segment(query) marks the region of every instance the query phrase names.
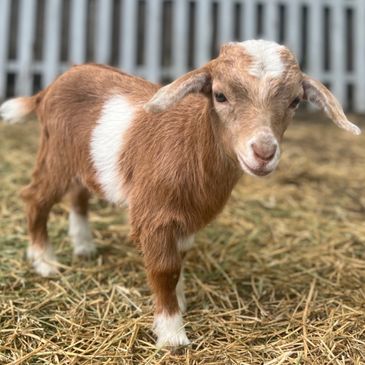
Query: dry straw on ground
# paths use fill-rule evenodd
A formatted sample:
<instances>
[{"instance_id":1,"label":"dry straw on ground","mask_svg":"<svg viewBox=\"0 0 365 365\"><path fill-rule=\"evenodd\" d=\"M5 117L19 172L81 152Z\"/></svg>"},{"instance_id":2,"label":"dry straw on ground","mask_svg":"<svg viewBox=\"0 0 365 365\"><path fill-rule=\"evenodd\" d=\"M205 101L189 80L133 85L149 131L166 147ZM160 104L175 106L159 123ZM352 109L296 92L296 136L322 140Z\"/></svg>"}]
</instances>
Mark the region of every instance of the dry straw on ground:
<instances>
[{"instance_id":1,"label":"dry straw on ground","mask_svg":"<svg viewBox=\"0 0 365 365\"><path fill-rule=\"evenodd\" d=\"M9 364L283 364L365 364L365 136L354 137L338 129L327 121L319 123L303 120L294 122L288 133L279 170L273 176L263 179L244 177L232 194L230 202L218 219L197 235L196 245L188 255L186 266L187 295L189 303L186 326L193 344L182 355L154 349L151 330L152 308L141 258L127 238L128 228L125 212L93 199L91 219L99 253L95 260L80 262L72 259L67 230L67 203L62 203L54 209L50 222L50 235L63 266L63 275L54 279L43 279L35 274L24 259L27 236L25 218L17 190L29 180L38 138L37 124L33 122L17 126L0 126L1 219L0 224L0 364Z\"/></svg>"}]
</instances>

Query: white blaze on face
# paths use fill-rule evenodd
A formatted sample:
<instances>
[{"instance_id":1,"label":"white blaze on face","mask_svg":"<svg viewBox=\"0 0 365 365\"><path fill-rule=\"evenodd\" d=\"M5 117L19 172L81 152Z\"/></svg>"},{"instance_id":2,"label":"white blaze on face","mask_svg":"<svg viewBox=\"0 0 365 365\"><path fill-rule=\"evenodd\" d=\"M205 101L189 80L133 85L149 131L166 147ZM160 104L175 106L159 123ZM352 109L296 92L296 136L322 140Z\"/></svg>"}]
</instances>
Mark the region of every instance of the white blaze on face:
<instances>
[{"instance_id":1,"label":"white blaze on face","mask_svg":"<svg viewBox=\"0 0 365 365\"><path fill-rule=\"evenodd\" d=\"M277 78L281 76L284 71L285 67L281 57L281 52L284 48L284 47L274 42L267 41L263 40L248 40L250 41L241 42L240 45L244 48L247 53L252 59L252 63L247 71L251 75L261 79L265 77L273 78Z\"/></svg>"},{"instance_id":2,"label":"white blaze on face","mask_svg":"<svg viewBox=\"0 0 365 365\"><path fill-rule=\"evenodd\" d=\"M107 200L113 203L121 203L125 202L126 197L123 190L122 178L120 173L119 160L123 145L125 133L130 126L134 118L135 111L133 107L127 99L120 95L115 95L104 104L100 118L92 133L91 144L91 157L97 173L97 180L101 186Z\"/></svg>"}]
</instances>

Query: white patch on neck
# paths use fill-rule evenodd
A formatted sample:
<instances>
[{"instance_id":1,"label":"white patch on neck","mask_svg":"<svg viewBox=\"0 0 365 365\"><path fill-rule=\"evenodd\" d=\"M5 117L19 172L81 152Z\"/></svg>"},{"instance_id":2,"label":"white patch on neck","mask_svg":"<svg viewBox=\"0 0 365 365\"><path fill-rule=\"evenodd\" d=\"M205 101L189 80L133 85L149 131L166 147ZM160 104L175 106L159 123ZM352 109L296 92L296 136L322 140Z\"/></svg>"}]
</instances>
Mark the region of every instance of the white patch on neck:
<instances>
[{"instance_id":1,"label":"white patch on neck","mask_svg":"<svg viewBox=\"0 0 365 365\"><path fill-rule=\"evenodd\" d=\"M274 42L262 40L248 40L250 41L241 42L240 44L252 58L252 63L248 71L249 74L258 78L265 78L263 77L275 78L280 77L284 70L285 66L282 60L280 52L284 47Z\"/></svg>"},{"instance_id":2,"label":"white patch on neck","mask_svg":"<svg viewBox=\"0 0 365 365\"><path fill-rule=\"evenodd\" d=\"M173 315L169 315L164 312L156 315L154 323L154 330L158 338L156 344L157 348L168 347L186 346L191 343L187 338L181 314L177 313Z\"/></svg>"},{"instance_id":3,"label":"white patch on neck","mask_svg":"<svg viewBox=\"0 0 365 365\"><path fill-rule=\"evenodd\" d=\"M126 132L134 118L134 114L135 110L125 97L118 95L114 95L104 104L100 118L92 133L91 144L91 155L93 163L96 169L98 182L101 186L107 200L113 203L120 204L125 202L126 196L123 190L123 184L120 172L119 160L123 145L123 140Z\"/></svg>"}]
</instances>

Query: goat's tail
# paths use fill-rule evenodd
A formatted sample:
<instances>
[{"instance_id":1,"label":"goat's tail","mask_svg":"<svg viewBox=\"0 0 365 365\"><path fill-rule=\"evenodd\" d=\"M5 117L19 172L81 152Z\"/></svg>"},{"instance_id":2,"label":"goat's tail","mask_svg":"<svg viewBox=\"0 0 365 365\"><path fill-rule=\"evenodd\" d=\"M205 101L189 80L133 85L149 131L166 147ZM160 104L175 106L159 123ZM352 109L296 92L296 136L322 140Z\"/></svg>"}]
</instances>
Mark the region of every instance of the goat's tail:
<instances>
[{"instance_id":1,"label":"goat's tail","mask_svg":"<svg viewBox=\"0 0 365 365\"><path fill-rule=\"evenodd\" d=\"M0 107L0 117L5 123L12 124L23 122L31 118L35 112L40 101L42 92L37 94L30 97L22 97L14 98L4 102Z\"/></svg>"}]
</instances>

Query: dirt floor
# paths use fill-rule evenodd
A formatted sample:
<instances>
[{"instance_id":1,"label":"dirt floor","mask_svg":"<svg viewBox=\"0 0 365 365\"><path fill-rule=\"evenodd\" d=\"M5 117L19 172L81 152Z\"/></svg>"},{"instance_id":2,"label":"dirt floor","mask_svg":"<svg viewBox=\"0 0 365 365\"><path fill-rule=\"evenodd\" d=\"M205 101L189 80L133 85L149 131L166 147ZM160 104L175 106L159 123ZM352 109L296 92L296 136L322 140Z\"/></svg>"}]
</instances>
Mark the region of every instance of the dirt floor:
<instances>
[{"instance_id":1,"label":"dirt floor","mask_svg":"<svg viewBox=\"0 0 365 365\"><path fill-rule=\"evenodd\" d=\"M100 251L95 259L86 261L72 259L67 229L67 202L58 205L53 211L49 225L51 238L64 269L60 278L44 279L35 274L24 258L28 238L23 210L17 191L29 180L37 146L38 134L36 121L14 126L0 125L0 364L267 364L365 364L365 134L357 137L340 130L328 121L305 120L301 118L290 127L283 148L283 156L278 171L271 176L263 179L244 177L233 192L231 200L221 215L197 236L195 246L187 256L186 279L188 311L185 316L187 332L193 344L180 355L154 349L154 338L150 329L152 322L152 305L141 258L129 240L126 213L99 200L93 199L91 218L95 239ZM352 120L361 122L361 118L353 116Z\"/></svg>"}]
</instances>

